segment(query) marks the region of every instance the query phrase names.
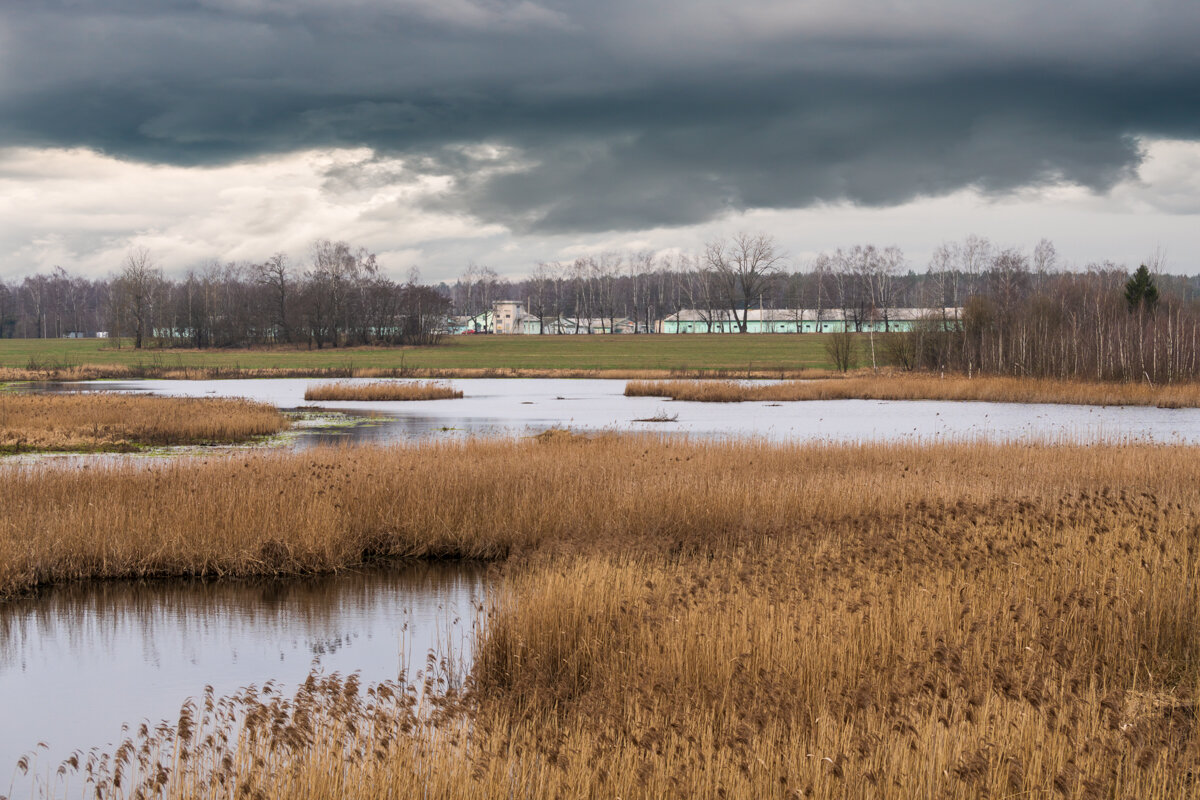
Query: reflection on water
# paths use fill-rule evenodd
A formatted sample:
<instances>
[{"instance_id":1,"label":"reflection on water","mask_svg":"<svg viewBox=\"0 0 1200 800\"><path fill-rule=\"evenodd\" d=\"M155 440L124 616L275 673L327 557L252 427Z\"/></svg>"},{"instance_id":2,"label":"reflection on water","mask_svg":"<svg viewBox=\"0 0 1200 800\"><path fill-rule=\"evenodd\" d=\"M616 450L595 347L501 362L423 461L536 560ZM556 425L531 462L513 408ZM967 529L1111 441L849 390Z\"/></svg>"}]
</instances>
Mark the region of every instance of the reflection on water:
<instances>
[{"instance_id":1,"label":"reflection on water","mask_svg":"<svg viewBox=\"0 0 1200 800\"><path fill-rule=\"evenodd\" d=\"M43 773L77 748L86 749L119 740L122 725L176 718L183 700L201 695L208 684L220 695L269 680L297 686L314 666L327 672L360 672L366 682L397 678L403 669L411 675L423 667L428 653L469 661L476 605L483 601L483 569L473 565L406 564L397 566L302 579L225 582L180 581L95 583L51 589L37 596L0 604L0 707L4 721L0 728L0 794L6 794L16 759L44 741L49 747L36 756Z\"/></svg>"},{"instance_id":2,"label":"reflection on water","mask_svg":"<svg viewBox=\"0 0 1200 800\"><path fill-rule=\"evenodd\" d=\"M319 419L297 435L294 444L296 449L304 449L316 446L354 444L392 444L400 440L420 439L427 434L428 424L424 421L372 412L348 410L342 412L351 424L322 425Z\"/></svg>"},{"instance_id":3,"label":"reflection on water","mask_svg":"<svg viewBox=\"0 0 1200 800\"><path fill-rule=\"evenodd\" d=\"M351 423L323 426L317 422L296 434L291 444L294 449L301 450L319 446L358 445L388 445L425 440L432 438L463 438L469 436L493 436L532 435L557 426L553 419L519 426L506 425L498 421L465 418L451 419L430 416L402 415L347 410L343 412Z\"/></svg>"}]
</instances>

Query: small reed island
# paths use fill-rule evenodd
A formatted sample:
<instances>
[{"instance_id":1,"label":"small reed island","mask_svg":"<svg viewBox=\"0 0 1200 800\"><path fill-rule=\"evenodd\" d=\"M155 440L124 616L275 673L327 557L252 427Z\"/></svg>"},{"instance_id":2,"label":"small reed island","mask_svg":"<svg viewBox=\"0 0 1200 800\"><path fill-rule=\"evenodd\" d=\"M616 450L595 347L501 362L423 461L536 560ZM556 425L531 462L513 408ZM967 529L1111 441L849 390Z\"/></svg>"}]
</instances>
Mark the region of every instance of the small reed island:
<instances>
[{"instance_id":1,"label":"small reed island","mask_svg":"<svg viewBox=\"0 0 1200 800\"><path fill-rule=\"evenodd\" d=\"M315 385L307 388L304 397L305 401L412 401L450 399L461 399L464 393L443 382L407 382L380 381L362 384L356 384L348 382L339 382Z\"/></svg>"},{"instance_id":2,"label":"small reed island","mask_svg":"<svg viewBox=\"0 0 1200 800\"><path fill-rule=\"evenodd\" d=\"M273 405L232 398L177 398L107 392L35 394L0 392L0 453L7 454L31 452L128 452L150 447L215 444L235 444L279 433L289 426L289 420Z\"/></svg>"}]
</instances>

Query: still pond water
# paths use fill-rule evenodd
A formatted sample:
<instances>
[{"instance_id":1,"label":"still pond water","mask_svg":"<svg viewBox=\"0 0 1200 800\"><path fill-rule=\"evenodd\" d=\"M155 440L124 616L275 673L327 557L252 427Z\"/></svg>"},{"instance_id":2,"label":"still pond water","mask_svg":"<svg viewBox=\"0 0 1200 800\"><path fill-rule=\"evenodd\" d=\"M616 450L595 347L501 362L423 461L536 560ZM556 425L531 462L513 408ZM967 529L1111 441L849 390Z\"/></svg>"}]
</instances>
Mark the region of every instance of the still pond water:
<instances>
[{"instance_id":1,"label":"still pond water","mask_svg":"<svg viewBox=\"0 0 1200 800\"><path fill-rule=\"evenodd\" d=\"M375 416L368 424L333 430L316 428L295 438L298 447L339 441L394 443L429 437L516 436L536 434L549 428L566 427L579 430L648 431L710 437L759 437L777 441L794 440L848 441L897 440L929 441L984 438L1003 440L1098 441L1131 439L1169 443L1200 443L1200 409L929 401L867 401L861 400L720 404L670 401L662 398L624 397L624 380L502 379L468 379L448 381L466 394L463 399L410 402L320 402L321 408ZM233 396L268 402L287 409L312 405L302 399L307 385L325 382L302 379L269 379L261 380L94 382L68 385L79 389L145 392L175 396ZM639 422L657 416L676 417L672 422Z\"/></svg>"},{"instance_id":2,"label":"still pond water","mask_svg":"<svg viewBox=\"0 0 1200 800\"><path fill-rule=\"evenodd\" d=\"M100 747L110 752L123 736L121 726L177 719L181 705L188 697L199 698L210 684L218 697L272 679L289 693L314 669L345 674L358 671L366 683L389 680L424 669L429 652L468 663L478 608L485 598L484 570L472 565L403 564L322 577L242 582L163 581L159 582L107 582L61 587L0 605L0 795L29 796L33 783L14 768L18 759L36 748L37 770L43 778L74 750Z\"/></svg>"}]
</instances>

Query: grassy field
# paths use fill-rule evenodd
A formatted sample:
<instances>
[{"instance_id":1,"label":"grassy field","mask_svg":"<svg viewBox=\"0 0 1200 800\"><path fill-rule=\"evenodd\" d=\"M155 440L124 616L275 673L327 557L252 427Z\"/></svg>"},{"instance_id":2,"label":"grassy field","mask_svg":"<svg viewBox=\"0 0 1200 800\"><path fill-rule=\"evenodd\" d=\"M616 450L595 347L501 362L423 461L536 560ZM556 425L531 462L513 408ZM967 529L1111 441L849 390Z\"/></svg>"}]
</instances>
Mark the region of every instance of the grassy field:
<instances>
[{"instance_id":1,"label":"grassy field","mask_svg":"<svg viewBox=\"0 0 1200 800\"><path fill-rule=\"evenodd\" d=\"M514 370L640 370L691 371L696 370L769 371L831 368L826 356L823 335L660 335L482 336L452 336L436 347L305 349L196 350L115 348L110 340L0 340L0 367L23 368L33 365L48 367L103 365L147 366L161 369L201 367L302 370L339 369Z\"/></svg>"},{"instance_id":2,"label":"grassy field","mask_svg":"<svg viewBox=\"0 0 1200 800\"><path fill-rule=\"evenodd\" d=\"M838 380L810 381L792 381L754 385L736 381L634 380L627 383L624 395L663 397L682 401L727 403L753 401L782 402L847 399L977 401L991 402L1158 406L1164 408L1200 408L1200 384L1180 384L1153 386L1142 383L1105 383L988 376L967 377L959 375L940 377L932 374L900 374L853 376Z\"/></svg>"},{"instance_id":3,"label":"grassy field","mask_svg":"<svg viewBox=\"0 0 1200 800\"><path fill-rule=\"evenodd\" d=\"M531 440L259 455L142 469L67 471L43 467L7 475L0 499L0 585L11 592L41 582L114 575L261 574L329 569L385 554L492 558L506 564L464 689L422 706L403 685L360 686L355 676L315 676L293 698L251 691L190 706L176 725L148 731L94 773L108 797L190 797L388 798L948 798L1178 799L1200 797L1199 689L1200 448L1166 446L896 445L831 446L712 443L558 434Z\"/></svg>"}]
</instances>

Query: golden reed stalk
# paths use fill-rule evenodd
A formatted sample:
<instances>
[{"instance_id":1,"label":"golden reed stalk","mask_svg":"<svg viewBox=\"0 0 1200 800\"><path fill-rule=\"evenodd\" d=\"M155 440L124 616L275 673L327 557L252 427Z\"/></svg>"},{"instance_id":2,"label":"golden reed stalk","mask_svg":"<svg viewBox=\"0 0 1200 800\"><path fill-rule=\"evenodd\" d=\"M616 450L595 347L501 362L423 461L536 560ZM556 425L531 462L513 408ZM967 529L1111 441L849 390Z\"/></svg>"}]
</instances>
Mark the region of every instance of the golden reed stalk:
<instances>
[{"instance_id":1,"label":"golden reed stalk","mask_svg":"<svg viewBox=\"0 0 1200 800\"><path fill-rule=\"evenodd\" d=\"M841 374L828 370L803 368L795 369L720 368L670 369L519 368L515 367L271 367L130 365L116 363L26 368L0 366L0 382L39 381L71 381L113 379L152 379L197 380L267 378L405 378L421 379L518 378L562 379L669 379L673 378L716 379L748 378L771 379L828 377Z\"/></svg>"},{"instance_id":2,"label":"golden reed stalk","mask_svg":"<svg viewBox=\"0 0 1200 800\"><path fill-rule=\"evenodd\" d=\"M539 550L617 552L629 546L650 552L722 549L765 536L796 536L848 525L887 528L917 508L955 503L1002 510L1021 499L1051 513L1074 494L1101 491L1151 492L1160 500L1200 510L1200 449L1176 446L1130 445L1054 446L976 443L831 445L693 441L651 436L580 436L550 431L533 440L448 442L389 447L327 448L298 452L257 452L233 457L185 458L151 466L110 463L75 471L51 463L7 467L0 499L0 593L75 579L181 575L270 574L332 570L378 556L489 558Z\"/></svg>"},{"instance_id":3,"label":"golden reed stalk","mask_svg":"<svg viewBox=\"0 0 1200 800\"><path fill-rule=\"evenodd\" d=\"M437 382L376 382L365 384L353 384L344 382L311 386L306 389L304 397L305 401L413 401L463 398L463 391L455 389L448 384Z\"/></svg>"},{"instance_id":4,"label":"golden reed stalk","mask_svg":"<svg viewBox=\"0 0 1200 800\"><path fill-rule=\"evenodd\" d=\"M665 397L681 401L720 402L769 401L773 402L850 399L885 400L926 400L1069 404L1113 406L1118 405L1154 406L1167 408L1200 407L1200 384L1177 384L1158 386L1136 383L1108 383L1052 380L1029 378L908 375L886 375L788 382L756 385L732 381L653 381L637 380L626 383L625 396Z\"/></svg>"},{"instance_id":5,"label":"golden reed stalk","mask_svg":"<svg viewBox=\"0 0 1200 800\"><path fill-rule=\"evenodd\" d=\"M140 446L154 446L241 442L254 437L277 433L288 426L288 420L273 406L239 399L209 398L189 399L115 393L75 393L28 394L16 392L0 392L0 453L58 450L83 451L135 449Z\"/></svg>"}]
</instances>

